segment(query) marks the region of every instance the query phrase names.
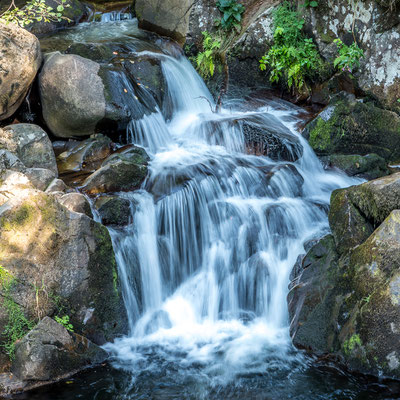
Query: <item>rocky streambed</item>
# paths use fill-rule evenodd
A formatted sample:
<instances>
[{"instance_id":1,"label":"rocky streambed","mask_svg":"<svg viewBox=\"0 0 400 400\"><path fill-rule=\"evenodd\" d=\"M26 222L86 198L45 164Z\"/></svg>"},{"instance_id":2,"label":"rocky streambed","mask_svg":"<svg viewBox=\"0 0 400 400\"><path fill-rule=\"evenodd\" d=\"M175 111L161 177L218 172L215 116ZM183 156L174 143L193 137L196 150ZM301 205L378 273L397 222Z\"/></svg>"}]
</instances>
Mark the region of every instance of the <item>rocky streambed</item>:
<instances>
[{"instance_id":1,"label":"rocky streambed","mask_svg":"<svg viewBox=\"0 0 400 400\"><path fill-rule=\"evenodd\" d=\"M292 122L299 123L298 108L275 98L251 91L266 83L260 72L248 73L271 43L272 3L247 1L243 29L233 42L229 62L232 95L225 100L231 112L218 117L207 107L213 100L203 87L196 99L179 97L181 79L196 92L200 85L187 65L174 62L183 59L182 43L187 54L195 54L204 25L212 31L215 7L205 0L195 4L167 2L158 10L152 2L136 1L137 19L106 23L84 23L56 33L91 14L88 8L76 1L70 3L74 13L69 23L33 26L30 30L42 38L40 42L34 35L13 25L0 25L1 82L0 135L0 329L1 333L0 384L3 395L26 390L67 378L88 367L102 364L111 356L101 346L129 333L126 293L109 231L129 232L136 211L143 214L143 199L135 197L137 190L147 192L156 206L202 181L222 182L238 175L235 187L240 187L253 173L257 175L249 190L254 199L289 197L293 202L306 200L325 227L303 240L289 286L288 302L291 340L300 353L288 345L285 364L277 375L269 369L250 375L235 392L221 387L209 398L238 398L273 390L264 382L286 380L290 368L295 372L287 392L281 387L272 395L299 398L343 398L367 395L397 398L400 373L400 176L396 166L400 157L400 121L397 97L400 68L396 70L398 46L390 45L383 51L383 43L394 43L399 34L396 14L384 20L389 5L373 1L357 5L359 13L355 20L368 56L355 75L331 72L323 82L316 82L309 100L314 111L324 109L298 134ZM186 106L200 118L184 129L203 144L229 149L224 157L193 158L193 163L172 165L154 156L173 142L179 147L187 140L181 133L182 125L170 123ZM338 7L325 3L318 9L304 9L306 29L312 32L324 57L331 57L333 34L347 31L348 2ZM174 385L173 399L185 390L178 372L176 381L164 377L166 367L150 369L143 365L144 375L137 378L138 395L158 393L161 399L168 394L163 385ZM279 237L298 238L287 220L291 208L270 207L262 210L267 225L277 219L274 243L280 246ZM260 232L240 230L248 246L249 268L256 280L273 275L261 258L250 257L258 245ZM257 301L242 282L236 292L245 312L236 314L221 300L220 309L229 310L241 324L259 315ZM124 371L110 383L105 376L117 374L105 368L81 376L110 385L109 396L121 395L129 385ZM309 196L311 171L331 177L314 185L322 191ZM227 221L243 218L233 203L223 206ZM156 250L166 259L169 251L162 228ZM170 269L168 288L180 286L181 274ZM167 359L150 349L149 364L164 365ZM140 274L127 280L140 293L145 290ZM216 226L220 223L221 211L216 205L210 212ZM157 328L164 327L166 311L156 314ZM332 182L344 173L355 179L338 184ZM304 138L322 161L325 171L321 170ZM232 257L231 282L240 269ZM315 388L321 376L335 383ZM292 353L310 355L307 361L290 358ZM353 184L333 191L330 203L320 194ZM221 77L217 74L208 84L213 89ZM196 380L186 398L199 391ZM335 23L326 28L324 11ZM73 397L79 389L65 389L66 396ZM142 298L137 307L144 314L146 300ZM259 215L251 214L253 225L257 227ZM233 101L235 90L242 94L238 101ZM193 225L199 229L202 221L197 217ZM349 374L365 374L359 381ZM221 184L222 193L232 183ZM42 391L31 396L51 396ZM87 396L95 396L101 389L97 388ZM329 228L325 215L329 207ZM275 365L270 359L261 365ZM337 397L327 397L337 390Z\"/></svg>"}]
</instances>

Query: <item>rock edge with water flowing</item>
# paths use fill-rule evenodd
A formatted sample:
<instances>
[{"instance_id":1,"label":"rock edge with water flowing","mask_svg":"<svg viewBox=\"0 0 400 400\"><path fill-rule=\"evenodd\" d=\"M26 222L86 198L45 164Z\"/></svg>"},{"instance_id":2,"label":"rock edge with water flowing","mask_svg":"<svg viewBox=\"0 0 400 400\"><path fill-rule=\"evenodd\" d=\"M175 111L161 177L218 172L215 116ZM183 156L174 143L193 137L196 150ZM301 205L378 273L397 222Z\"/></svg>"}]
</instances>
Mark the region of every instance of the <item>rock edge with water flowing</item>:
<instances>
[{"instance_id":1,"label":"rock edge with water flowing","mask_svg":"<svg viewBox=\"0 0 400 400\"><path fill-rule=\"evenodd\" d=\"M0 129L0 139L5 147L0 150L0 293L3 300L0 305L0 316L1 346L6 345L11 357L15 354L13 369L18 379L5 380L0 376L0 384L10 390L20 390L24 388L36 386L42 381L47 383L76 372L86 366L104 360L105 354L92 343L101 344L127 332L125 309L120 291L115 257L108 229L92 219L90 205L84 196L69 188L56 174L55 156L46 133L35 125L21 124ZM17 329L27 331L39 321L39 325L20 342L14 343L16 337L7 336ZM69 333L61 326L47 317L64 318L66 315L75 333ZM11 365L3 346L0 355L0 372L8 371ZM16 135L24 133L22 140L10 140L10 135ZM54 343L63 343L64 348L58 346ZM47 340L47 334L55 339Z\"/></svg>"},{"instance_id":2,"label":"rock edge with water flowing","mask_svg":"<svg viewBox=\"0 0 400 400\"><path fill-rule=\"evenodd\" d=\"M303 270L291 284L292 288L288 296L289 310L291 323L290 330L294 345L320 355L329 354L337 358L353 371L399 379L400 373L400 173L348 188L334 191L331 198L331 207L329 218L332 233L319 241L307 254L302 263Z\"/></svg>"}]
</instances>

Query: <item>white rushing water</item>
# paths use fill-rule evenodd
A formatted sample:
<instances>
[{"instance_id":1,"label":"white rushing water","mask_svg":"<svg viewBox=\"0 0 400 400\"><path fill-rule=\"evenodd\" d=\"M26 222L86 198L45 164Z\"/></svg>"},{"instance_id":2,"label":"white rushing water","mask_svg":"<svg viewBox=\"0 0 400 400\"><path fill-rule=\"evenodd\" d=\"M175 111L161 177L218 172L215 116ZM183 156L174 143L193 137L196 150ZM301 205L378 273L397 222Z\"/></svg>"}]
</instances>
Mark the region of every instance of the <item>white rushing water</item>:
<instances>
[{"instance_id":1,"label":"white rushing water","mask_svg":"<svg viewBox=\"0 0 400 400\"><path fill-rule=\"evenodd\" d=\"M325 171L312 151L296 130L298 108L284 104L261 104L247 112L244 105L216 114L212 112L213 100L205 85L187 60L162 56L162 66L168 89L166 98L173 117L167 121L161 112L146 116L140 121L131 122L127 136L132 142L145 147L151 156L150 175L142 189L134 193L120 195L132 199L132 224L123 229L111 229L130 326L130 334L104 346L113 354L114 366L136 372L154 368L153 358L166 360L184 369L194 365L203 366L196 379L206 378L225 385L239 374L290 367L292 361L300 358L292 348L288 332L288 319L286 299L290 273L306 242L320 236L328 230L326 211L331 191L355 183L350 178ZM244 135L246 122L254 117L265 130L278 126L288 147L289 161L246 154Z\"/></svg>"}]
</instances>

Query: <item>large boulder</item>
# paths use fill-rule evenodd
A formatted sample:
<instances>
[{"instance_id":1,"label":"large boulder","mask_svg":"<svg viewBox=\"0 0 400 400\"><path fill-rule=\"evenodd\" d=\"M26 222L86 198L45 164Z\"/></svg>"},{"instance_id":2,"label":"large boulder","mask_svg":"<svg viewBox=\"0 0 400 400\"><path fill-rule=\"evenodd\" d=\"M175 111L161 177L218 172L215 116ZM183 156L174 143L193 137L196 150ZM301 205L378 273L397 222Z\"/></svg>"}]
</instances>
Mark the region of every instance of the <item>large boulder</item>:
<instances>
[{"instance_id":1,"label":"large boulder","mask_svg":"<svg viewBox=\"0 0 400 400\"><path fill-rule=\"evenodd\" d=\"M400 379L400 215L399 190L400 174L396 174L359 185L333 192L329 220L333 235L325 237L309 251L298 269L299 275L293 280L288 298L291 323L290 331L294 344L315 354L327 354L339 360L353 371Z\"/></svg>"},{"instance_id":2,"label":"large boulder","mask_svg":"<svg viewBox=\"0 0 400 400\"><path fill-rule=\"evenodd\" d=\"M379 108L373 104L356 100L353 96L340 95L335 98L330 105L321 112L312 122L307 125L303 133L308 140L311 146L318 155L342 154L355 155L353 154L363 155L374 153L384 158L390 162L396 162L400 160L400 116L393 112Z\"/></svg>"},{"instance_id":3,"label":"large boulder","mask_svg":"<svg viewBox=\"0 0 400 400\"><path fill-rule=\"evenodd\" d=\"M400 210L395 210L363 244L357 247L348 254L339 258L332 239L328 237L323 240L331 242L323 257L312 257L310 253L306 259L308 263L297 283L289 294L289 310L291 318L291 334L295 345L317 354L330 354L338 358L353 371L400 379L400 295Z\"/></svg>"},{"instance_id":4,"label":"large boulder","mask_svg":"<svg viewBox=\"0 0 400 400\"><path fill-rule=\"evenodd\" d=\"M153 31L161 35L170 37L182 45L184 44L189 26L190 11L194 3L194 0L135 0L135 9L136 15L139 21L139 26L143 29Z\"/></svg>"},{"instance_id":5,"label":"large boulder","mask_svg":"<svg viewBox=\"0 0 400 400\"><path fill-rule=\"evenodd\" d=\"M107 64L101 64L75 54L63 54L56 52L48 55L39 77L39 87L43 110L43 116L52 133L56 136L66 138L91 135L99 131L116 133L124 131L129 122L133 119L141 119L145 113L154 111L156 104L154 99L147 89L132 77L128 78L124 69Z\"/></svg>"},{"instance_id":6,"label":"large boulder","mask_svg":"<svg viewBox=\"0 0 400 400\"><path fill-rule=\"evenodd\" d=\"M9 117L16 111L23 101L32 83L41 64L42 58L38 39L33 35L27 31L11 23L7 25L0 23L0 121Z\"/></svg>"},{"instance_id":7,"label":"large boulder","mask_svg":"<svg viewBox=\"0 0 400 400\"><path fill-rule=\"evenodd\" d=\"M69 315L70 319L75 331L86 336L97 344L103 344L126 330L126 318L122 299L120 295L116 263L110 236L107 229L82 213L72 212L58 202L57 197L32 189L26 181L17 186L14 178L11 182L3 181L9 186L0 187L1 200L0 215L0 255L2 267L13 279L7 289L7 297L17 305L28 320L35 320L47 315ZM12 319L7 318L9 311L3 303L0 308L0 329L3 333L7 319L12 325ZM5 295L3 286L2 294ZM1 315L6 315L2 320Z\"/></svg>"},{"instance_id":8,"label":"large boulder","mask_svg":"<svg viewBox=\"0 0 400 400\"><path fill-rule=\"evenodd\" d=\"M313 37L317 44L322 55L328 60L332 61L338 55L334 40L339 37L348 45L354 42L353 31L359 45L364 51L364 57L361 61L361 66L355 74L359 85L363 91L379 100L384 108L388 108L400 113L400 103L396 100L400 99L400 49L398 42L400 35L400 6L398 2L367 0L355 4L345 1L323 0L318 2L318 7L307 7L302 8L306 21L305 28Z\"/></svg>"},{"instance_id":9,"label":"large boulder","mask_svg":"<svg viewBox=\"0 0 400 400\"><path fill-rule=\"evenodd\" d=\"M51 142L45 131L37 125L29 124L14 124L6 127L0 131L0 147L8 150L14 153L27 168L41 168L50 170L57 175L58 173L55 156Z\"/></svg>"},{"instance_id":10,"label":"large boulder","mask_svg":"<svg viewBox=\"0 0 400 400\"><path fill-rule=\"evenodd\" d=\"M65 327L48 317L44 317L35 328L27 334L17 343L15 351L15 357L12 364L12 372L19 379L23 381L54 381L71 375L81 370L86 367L95 365L104 361L108 356L106 352L96 345L84 337L69 331Z\"/></svg>"}]
</instances>

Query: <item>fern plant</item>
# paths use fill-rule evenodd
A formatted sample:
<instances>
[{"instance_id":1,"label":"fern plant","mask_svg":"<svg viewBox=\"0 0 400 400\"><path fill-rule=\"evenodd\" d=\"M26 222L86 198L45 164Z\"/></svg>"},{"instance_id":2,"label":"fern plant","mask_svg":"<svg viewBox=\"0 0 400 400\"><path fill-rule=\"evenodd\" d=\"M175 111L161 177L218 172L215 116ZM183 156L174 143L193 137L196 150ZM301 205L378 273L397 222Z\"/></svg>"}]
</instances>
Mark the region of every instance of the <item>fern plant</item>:
<instances>
[{"instance_id":1,"label":"fern plant","mask_svg":"<svg viewBox=\"0 0 400 400\"><path fill-rule=\"evenodd\" d=\"M216 60L218 56L218 51L221 47L221 41L218 37L214 37L210 35L207 31L202 32L203 38L203 51L198 53L196 59L197 69L200 74L203 78L211 77L214 75L215 69Z\"/></svg>"}]
</instances>

